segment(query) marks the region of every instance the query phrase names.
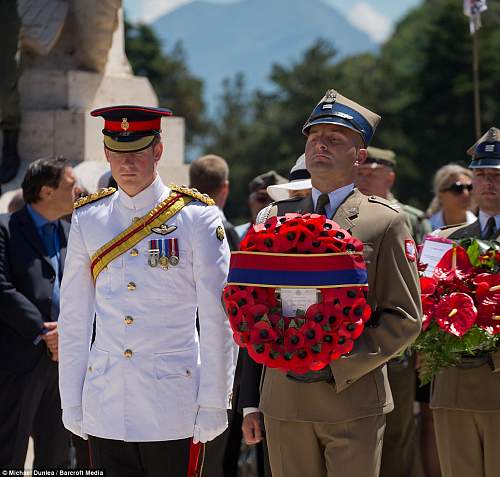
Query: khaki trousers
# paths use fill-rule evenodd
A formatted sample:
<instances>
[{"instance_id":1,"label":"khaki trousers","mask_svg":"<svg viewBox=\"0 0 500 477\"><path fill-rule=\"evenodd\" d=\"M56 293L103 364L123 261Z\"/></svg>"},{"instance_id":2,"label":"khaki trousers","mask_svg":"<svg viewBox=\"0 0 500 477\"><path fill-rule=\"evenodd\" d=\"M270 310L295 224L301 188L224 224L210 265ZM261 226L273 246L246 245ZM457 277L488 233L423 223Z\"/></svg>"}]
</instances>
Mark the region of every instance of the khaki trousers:
<instances>
[{"instance_id":1,"label":"khaki trousers","mask_svg":"<svg viewBox=\"0 0 500 477\"><path fill-rule=\"evenodd\" d=\"M500 453L499 449L500 437L500 411L494 412L465 411L444 409L434 409L433 411L439 458L442 473L442 477L498 477L500 473Z\"/></svg>"},{"instance_id":2,"label":"khaki trousers","mask_svg":"<svg viewBox=\"0 0 500 477\"><path fill-rule=\"evenodd\" d=\"M379 477L383 435L385 427L385 415L377 415L339 423L321 423L277 420L265 415L265 424L271 469L273 477Z\"/></svg>"},{"instance_id":3,"label":"khaki trousers","mask_svg":"<svg viewBox=\"0 0 500 477\"><path fill-rule=\"evenodd\" d=\"M414 407L416 384L415 360L413 356L406 362L401 362L392 361L388 363L388 377L394 401L394 410L386 415L386 426L385 430L381 464L380 477L421 477L421 473L417 455L416 427L414 413Z\"/></svg>"}]
</instances>

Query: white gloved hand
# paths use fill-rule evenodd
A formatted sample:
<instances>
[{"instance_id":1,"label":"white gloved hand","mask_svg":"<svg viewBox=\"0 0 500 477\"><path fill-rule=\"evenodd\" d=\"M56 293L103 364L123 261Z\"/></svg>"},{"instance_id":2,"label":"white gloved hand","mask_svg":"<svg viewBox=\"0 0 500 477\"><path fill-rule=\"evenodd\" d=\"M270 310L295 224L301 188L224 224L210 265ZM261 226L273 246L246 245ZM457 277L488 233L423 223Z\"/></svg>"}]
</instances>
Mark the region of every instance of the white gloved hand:
<instances>
[{"instance_id":1,"label":"white gloved hand","mask_svg":"<svg viewBox=\"0 0 500 477\"><path fill-rule=\"evenodd\" d=\"M193 443L197 443L199 442L204 443L212 440L224 432L224 431L228 426L228 421L227 410L223 409L200 407L195 422L193 439Z\"/></svg>"},{"instance_id":2,"label":"white gloved hand","mask_svg":"<svg viewBox=\"0 0 500 477\"><path fill-rule=\"evenodd\" d=\"M62 414L62 419L64 427L74 434L86 440L88 439L88 435L83 432L83 415L81 406L71 407L72 408L63 409Z\"/></svg>"}]
</instances>

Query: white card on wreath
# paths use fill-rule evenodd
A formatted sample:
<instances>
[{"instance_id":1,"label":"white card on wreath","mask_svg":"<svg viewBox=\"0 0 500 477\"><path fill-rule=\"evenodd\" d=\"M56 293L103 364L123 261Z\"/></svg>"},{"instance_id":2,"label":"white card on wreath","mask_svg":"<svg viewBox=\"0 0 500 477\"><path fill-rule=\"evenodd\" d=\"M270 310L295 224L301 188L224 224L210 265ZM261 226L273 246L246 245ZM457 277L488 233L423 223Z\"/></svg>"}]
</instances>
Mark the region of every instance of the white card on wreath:
<instances>
[{"instance_id":1,"label":"white card on wreath","mask_svg":"<svg viewBox=\"0 0 500 477\"><path fill-rule=\"evenodd\" d=\"M453 247L453 241L445 238L427 236L423 244L419 262L428 265L423 273L423 276L428 277L432 277L435 268L445 253Z\"/></svg>"},{"instance_id":2,"label":"white card on wreath","mask_svg":"<svg viewBox=\"0 0 500 477\"><path fill-rule=\"evenodd\" d=\"M281 288L280 291L282 310L282 315L285 317L294 317L299 314L304 314L309 307L310 306L317 303L317 296L318 290L315 288L308 289L302 288Z\"/></svg>"}]
</instances>

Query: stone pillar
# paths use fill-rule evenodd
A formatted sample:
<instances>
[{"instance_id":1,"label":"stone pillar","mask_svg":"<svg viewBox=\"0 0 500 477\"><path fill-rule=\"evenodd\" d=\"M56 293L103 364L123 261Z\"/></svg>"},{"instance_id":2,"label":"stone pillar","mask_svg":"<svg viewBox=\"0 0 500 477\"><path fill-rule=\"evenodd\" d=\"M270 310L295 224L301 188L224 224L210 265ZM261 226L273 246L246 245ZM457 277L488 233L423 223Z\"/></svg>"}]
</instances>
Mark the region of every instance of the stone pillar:
<instances>
[{"instance_id":1,"label":"stone pillar","mask_svg":"<svg viewBox=\"0 0 500 477\"><path fill-rule=\"evenodd\" d=\"M41 157L62 155L75 162L90 160L104 161L101 131L103 127L103 118L93 118L88 114L92 109L115 104L135 104L149 106L158 106L158 99L147 78L134 76L125 54L123 14L120 7L116 12L116 21L113 25L111 46L109 47L107 60L102 71L87 71L79 68L78 55L74 50L75 29L78 25L72 16L90 0L72 0L64 26L51 52L45 56L23 53L23 70L19 83L21 100L22 120L19 150L23 162L17 177L3 187L4 191L18 188L29 162ZM184 119L179 117L162 119L163 136L165 151L160 168L160 173L165 182L187 183L188 165L184 163ZM97 0L99 8L112 0ZM102 68L96 63L95 70Z\"/></svg>"}]
</instances>

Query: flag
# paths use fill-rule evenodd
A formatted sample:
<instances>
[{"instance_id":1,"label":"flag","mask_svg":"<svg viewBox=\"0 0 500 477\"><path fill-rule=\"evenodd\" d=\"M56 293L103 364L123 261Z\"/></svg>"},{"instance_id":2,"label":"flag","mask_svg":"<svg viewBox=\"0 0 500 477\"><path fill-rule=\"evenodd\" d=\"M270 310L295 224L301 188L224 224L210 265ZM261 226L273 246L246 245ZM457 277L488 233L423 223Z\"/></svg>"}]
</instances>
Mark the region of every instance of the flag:
<instances>
[{"instance_id":1,"label":"flag","mask_svg":"<svg viewBox=\"0 0 500 477\"><path fill-rule=\"evenodd\" d=\"M464 14L469 17L470 21L470 33L473 34L481 27L481 13L487 10L487 5L486 0L464 0Z\"/></svg>"}]
</instances>

